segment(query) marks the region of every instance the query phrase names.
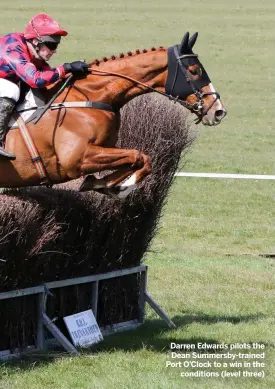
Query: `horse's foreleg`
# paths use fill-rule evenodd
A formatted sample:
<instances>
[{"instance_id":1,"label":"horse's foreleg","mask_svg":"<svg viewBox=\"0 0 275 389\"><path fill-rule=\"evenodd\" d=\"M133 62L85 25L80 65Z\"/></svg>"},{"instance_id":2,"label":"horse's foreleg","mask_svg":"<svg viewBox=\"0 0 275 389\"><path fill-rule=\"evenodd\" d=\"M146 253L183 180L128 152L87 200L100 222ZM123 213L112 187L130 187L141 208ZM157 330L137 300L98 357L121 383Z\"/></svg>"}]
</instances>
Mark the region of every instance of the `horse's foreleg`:
<instances>
[{"instance_id":1,"label":"horse's foreleg","mask_svg":"<svg viewBox=\"0 0 275 389\"><path fill-rule=\"evenodd\" d=\"M89 146L84 155L83 162L81 168L82 176L90 173L101 172L105 170L114 170L116 171L100 179L96 179L95 177L90 175L86 177L81 186L80 191L94 190L115 195L119 197L124 197L128 194L135 188L137 183L143 180L151 171L151 167L149 159L146 155L141 153L136 150L132 150L113 148L105 148L92 145ZM118 185L123 181L122 185Z\"/></svg>"}]
</instances>

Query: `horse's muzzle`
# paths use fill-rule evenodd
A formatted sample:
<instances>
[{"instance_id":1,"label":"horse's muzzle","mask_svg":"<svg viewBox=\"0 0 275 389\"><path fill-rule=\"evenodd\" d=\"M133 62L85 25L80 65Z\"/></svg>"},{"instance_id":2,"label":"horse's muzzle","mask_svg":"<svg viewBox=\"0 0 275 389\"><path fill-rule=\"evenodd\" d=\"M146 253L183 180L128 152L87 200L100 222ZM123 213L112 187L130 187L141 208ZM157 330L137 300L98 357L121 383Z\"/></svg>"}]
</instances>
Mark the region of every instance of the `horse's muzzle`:
<instances>
[{"instance_id":1,"label":"horse's muzzle","mask_svg":"<svg viewBox=\"0 0 275 389\"><path fill-rule=\"evenodd\" d=\"M222 108L220 108L214 111L210 112L209 112L205 115L204 115L202 119L202 123L205 125L211 126L215 126L219 124L225 117L227 114L227 113L226 109Z\"/></svg>"}]
</instances>

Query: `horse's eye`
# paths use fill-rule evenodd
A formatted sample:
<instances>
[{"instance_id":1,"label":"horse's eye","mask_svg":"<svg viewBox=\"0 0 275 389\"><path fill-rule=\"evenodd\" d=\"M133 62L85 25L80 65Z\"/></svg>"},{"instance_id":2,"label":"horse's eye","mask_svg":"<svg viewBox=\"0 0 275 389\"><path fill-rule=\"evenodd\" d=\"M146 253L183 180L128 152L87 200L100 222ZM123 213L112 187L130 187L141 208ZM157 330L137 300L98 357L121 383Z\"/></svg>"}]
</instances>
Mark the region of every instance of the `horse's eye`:
<instances>
[{"instance_id":1,"label":"horse's eye","mask_svg":"<svg viewBox=\"0 0 275 389\"><path fill-rule=\"evenodd\" d=\"M189 71L193 76L201 76L202 73L201 68L197 67L193 68L190 68Z\"/></svg>"}]
</instances>

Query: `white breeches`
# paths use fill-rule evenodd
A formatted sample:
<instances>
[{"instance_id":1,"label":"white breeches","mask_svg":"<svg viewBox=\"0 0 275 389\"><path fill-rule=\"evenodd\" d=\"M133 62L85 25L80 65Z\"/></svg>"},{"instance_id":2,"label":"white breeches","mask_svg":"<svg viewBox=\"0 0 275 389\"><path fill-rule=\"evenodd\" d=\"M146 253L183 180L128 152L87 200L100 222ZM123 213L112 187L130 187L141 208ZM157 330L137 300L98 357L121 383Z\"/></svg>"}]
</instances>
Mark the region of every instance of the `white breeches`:
<instances>
[{"instance_id":1,"label":"white breeches","mask_svg":"<svg viewBox=\"0 0 275 389\"><path fill-rule=\"evenodd\" d=\"M14 100L16 103L19 99L20 95L20 91L19 87L15 84L5 79L0 78L0 97L7 97Z\"/></svg>"}]
</instances>

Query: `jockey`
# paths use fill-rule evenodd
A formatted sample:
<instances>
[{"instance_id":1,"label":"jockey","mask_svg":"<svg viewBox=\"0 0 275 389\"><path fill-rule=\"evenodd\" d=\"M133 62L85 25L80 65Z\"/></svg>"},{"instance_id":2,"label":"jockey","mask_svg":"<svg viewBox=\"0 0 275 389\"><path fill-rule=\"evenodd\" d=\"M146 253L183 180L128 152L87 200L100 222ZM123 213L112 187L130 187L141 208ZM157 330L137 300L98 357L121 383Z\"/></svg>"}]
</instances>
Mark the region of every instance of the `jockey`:
<instances>
[{"instance_id":1,"label":"jockey","mask_svg":"<svg viewBox=\"0 0 275 389\"><path fill-rule=\"evenodd\" d=\"M13 160L16 158L14 154L7 152L4 148L4 142L11 114L20 96L19 81L23 81L32 88L43 88L65 77L66 73L72 73L79 76L86 76L88 72L88 65L82 61L77 61L52 68L48 65L47 61L55 54L62 37L68 34L58 23L46 14L38 14L31 19L23 33L13 33L0 37L0 155L8 159Z\"/></svg>"}]
</instances>

